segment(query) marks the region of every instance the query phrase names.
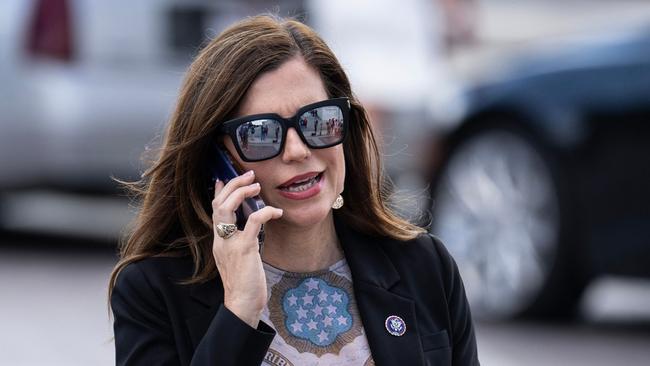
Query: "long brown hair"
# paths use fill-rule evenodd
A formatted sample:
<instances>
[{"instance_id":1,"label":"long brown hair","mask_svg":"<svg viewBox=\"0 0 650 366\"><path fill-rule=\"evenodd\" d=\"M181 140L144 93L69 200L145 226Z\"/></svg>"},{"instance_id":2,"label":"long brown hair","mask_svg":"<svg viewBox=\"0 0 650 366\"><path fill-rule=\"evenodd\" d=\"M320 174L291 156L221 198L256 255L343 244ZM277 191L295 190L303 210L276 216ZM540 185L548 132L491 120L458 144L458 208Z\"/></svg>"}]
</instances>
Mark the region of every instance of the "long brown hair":
<instances>
[{"instance_id":1,"label":"long brown hair","mask_svg":"<svg viewBox=\"0 0 650 366\"><path fill-rule=\"evenodd\" d=\"M206 157L213 138L215 127L232 116L249 87L260 74L277 68L287 60L299 56L320 73L329 97L348 97L351 102L351 120L348 137L344 143L346 171L343 196L346 204L337 212L350 227L369 235L389 237L404 241L413 238L425 231L398 217L387 204L390 190L389 182L384 176L378 147L365 110L352 93L348 78L331 50L313 30L301 22L263 15L245 19L228 28L204 47L190 67L181 90L176 108L172 116L158 157L138 182L125 184L141 202L138 214L120 246L120 259L110 276L109 291L110 296L118 274L128 264L151 256L191 254L194 260L194 273L188 283L202 282L214 277L217 273L212 254L212 240L211 201Z\"/></svg>"}]
</instances>

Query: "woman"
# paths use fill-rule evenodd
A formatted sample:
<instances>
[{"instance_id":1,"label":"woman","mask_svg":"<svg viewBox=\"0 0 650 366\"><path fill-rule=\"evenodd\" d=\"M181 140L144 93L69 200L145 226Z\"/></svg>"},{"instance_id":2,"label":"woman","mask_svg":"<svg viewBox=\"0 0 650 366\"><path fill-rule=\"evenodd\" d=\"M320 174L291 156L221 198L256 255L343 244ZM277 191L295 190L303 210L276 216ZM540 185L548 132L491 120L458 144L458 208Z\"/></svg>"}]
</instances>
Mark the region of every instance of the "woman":
<instances>
[{"instance_id":1,"label":"woman","mask_svg":"<svg viewBox=\"0 0 650 366\"><path fill-rule=\"evenodd\" d=\"M111 275L110 291L118 365L431 365L478 365L470 313L456 266L442 244L423 230L398 218L387 206L379 153L365 111L353 95L347 78L332 52L312 30L300 22L261 16L247 19L226 30L204 48L190 68L159 157L136 188L143 198L142 206L130 236L121 249L121 259ZM210 172L215 144L227 152L242 175L227 182L217 181L211 188ZM238 130L249 125L272 125L281 128L279 142L255 145L239 138ZM311 136L311 129L302 125L303 118L313 121L330 118L340 119L341 133L334 136ZM235 211L245 198L260 195L267 206L249 215L244 227L237 231ZM258 234L264 224L264 251L259 251Z\"/></svg>"}]
</instances>

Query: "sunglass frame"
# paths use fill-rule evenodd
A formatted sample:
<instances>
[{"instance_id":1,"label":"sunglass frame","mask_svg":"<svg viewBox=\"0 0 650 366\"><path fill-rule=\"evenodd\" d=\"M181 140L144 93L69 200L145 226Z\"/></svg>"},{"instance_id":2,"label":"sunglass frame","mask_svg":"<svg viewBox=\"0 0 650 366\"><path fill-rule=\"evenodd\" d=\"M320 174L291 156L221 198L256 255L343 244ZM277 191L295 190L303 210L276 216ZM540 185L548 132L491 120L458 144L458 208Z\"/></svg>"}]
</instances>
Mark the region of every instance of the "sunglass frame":
<instances>
[{"instance_id":1,"label":"sunglass frame","mask_svg":"<svg viewBox=\"0 0 650 366\"><path fill-rule=\"evenodd\" d=\"M241 159L246 162L257 162L271 159L279 155L284 149L286 142L286 138L289 128L293 127L305 145L312 149L322 149L332 147L344 142L347 135L348 127L350 122L349 118L350 112L350 102L348 97L334 98L306 105L300 108L295 115L289 118L284 118L274 113L269 113L250 115L237 118L222 123L219 129L220 133L229 135ZM264 119L270 119L279 122L282 128L281 145L277 152L271 156L258 159L251 159L246 157L239 143L237 136L237 128L245 123ZM299 124L299 117L311 110L326 106L336 106L340 108L343 120L342 129L342 137L340 141L330 144L319 146L311 145L303 134Z\"/></svg>"}]
</instances>

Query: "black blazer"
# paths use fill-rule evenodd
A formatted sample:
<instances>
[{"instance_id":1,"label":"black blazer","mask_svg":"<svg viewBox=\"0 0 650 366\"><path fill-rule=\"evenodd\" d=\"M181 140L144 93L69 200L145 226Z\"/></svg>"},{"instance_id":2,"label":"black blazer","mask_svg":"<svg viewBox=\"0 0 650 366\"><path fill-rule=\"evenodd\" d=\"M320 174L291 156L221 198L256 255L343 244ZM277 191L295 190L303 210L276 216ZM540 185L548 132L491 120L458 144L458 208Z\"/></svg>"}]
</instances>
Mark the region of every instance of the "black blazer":
<instances>
[{"instance_id":1,"label":"black blazer","mask_svg":"<svg viewBox=\"0 0 650 366\"><path fill-rule=\"evenodd\" d=\"M336 220L336 229L352 274L354 294L373 358L377 366L460 365L478 365L477 349L471 317L462 282L455 263L440 241L431 235L425 235L406 243L384 238L374 238L354 232ZM260 365L275 334L274 330L261 321L257 329L251 328L223 306L223 286L218 278L199 285L181 285L176 282L190 277L193 269L192 258L188 256L149 258L129 265L119 274L111 300L114 317L114 328L116 348L116 364L121 365ZM399 315L406 324L406 333L400 337L389 334L385 327L385 319L391 315Z\"/></svg>"}]
</instances>

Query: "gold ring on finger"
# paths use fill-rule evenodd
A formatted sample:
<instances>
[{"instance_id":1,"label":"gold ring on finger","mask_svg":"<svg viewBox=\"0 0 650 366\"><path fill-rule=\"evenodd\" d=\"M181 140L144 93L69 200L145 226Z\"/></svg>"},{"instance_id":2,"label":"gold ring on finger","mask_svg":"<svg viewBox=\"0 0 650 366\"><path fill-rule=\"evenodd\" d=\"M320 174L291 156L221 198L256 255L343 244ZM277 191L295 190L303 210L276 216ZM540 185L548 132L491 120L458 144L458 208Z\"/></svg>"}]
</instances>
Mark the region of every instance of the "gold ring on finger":
<instances>
[{"instance_id":1,"label":"gold ring on finger","mask_svg":"<svg viewBox=\"0 0 650 366\"><path fill-rule=\"evenodd\" d=\"M224 239L227 239L231 237L237 231L237 227L235 224L219 223L214 227L216 227L216 231L218 236Z\"/></svg>"}]
</instances>

